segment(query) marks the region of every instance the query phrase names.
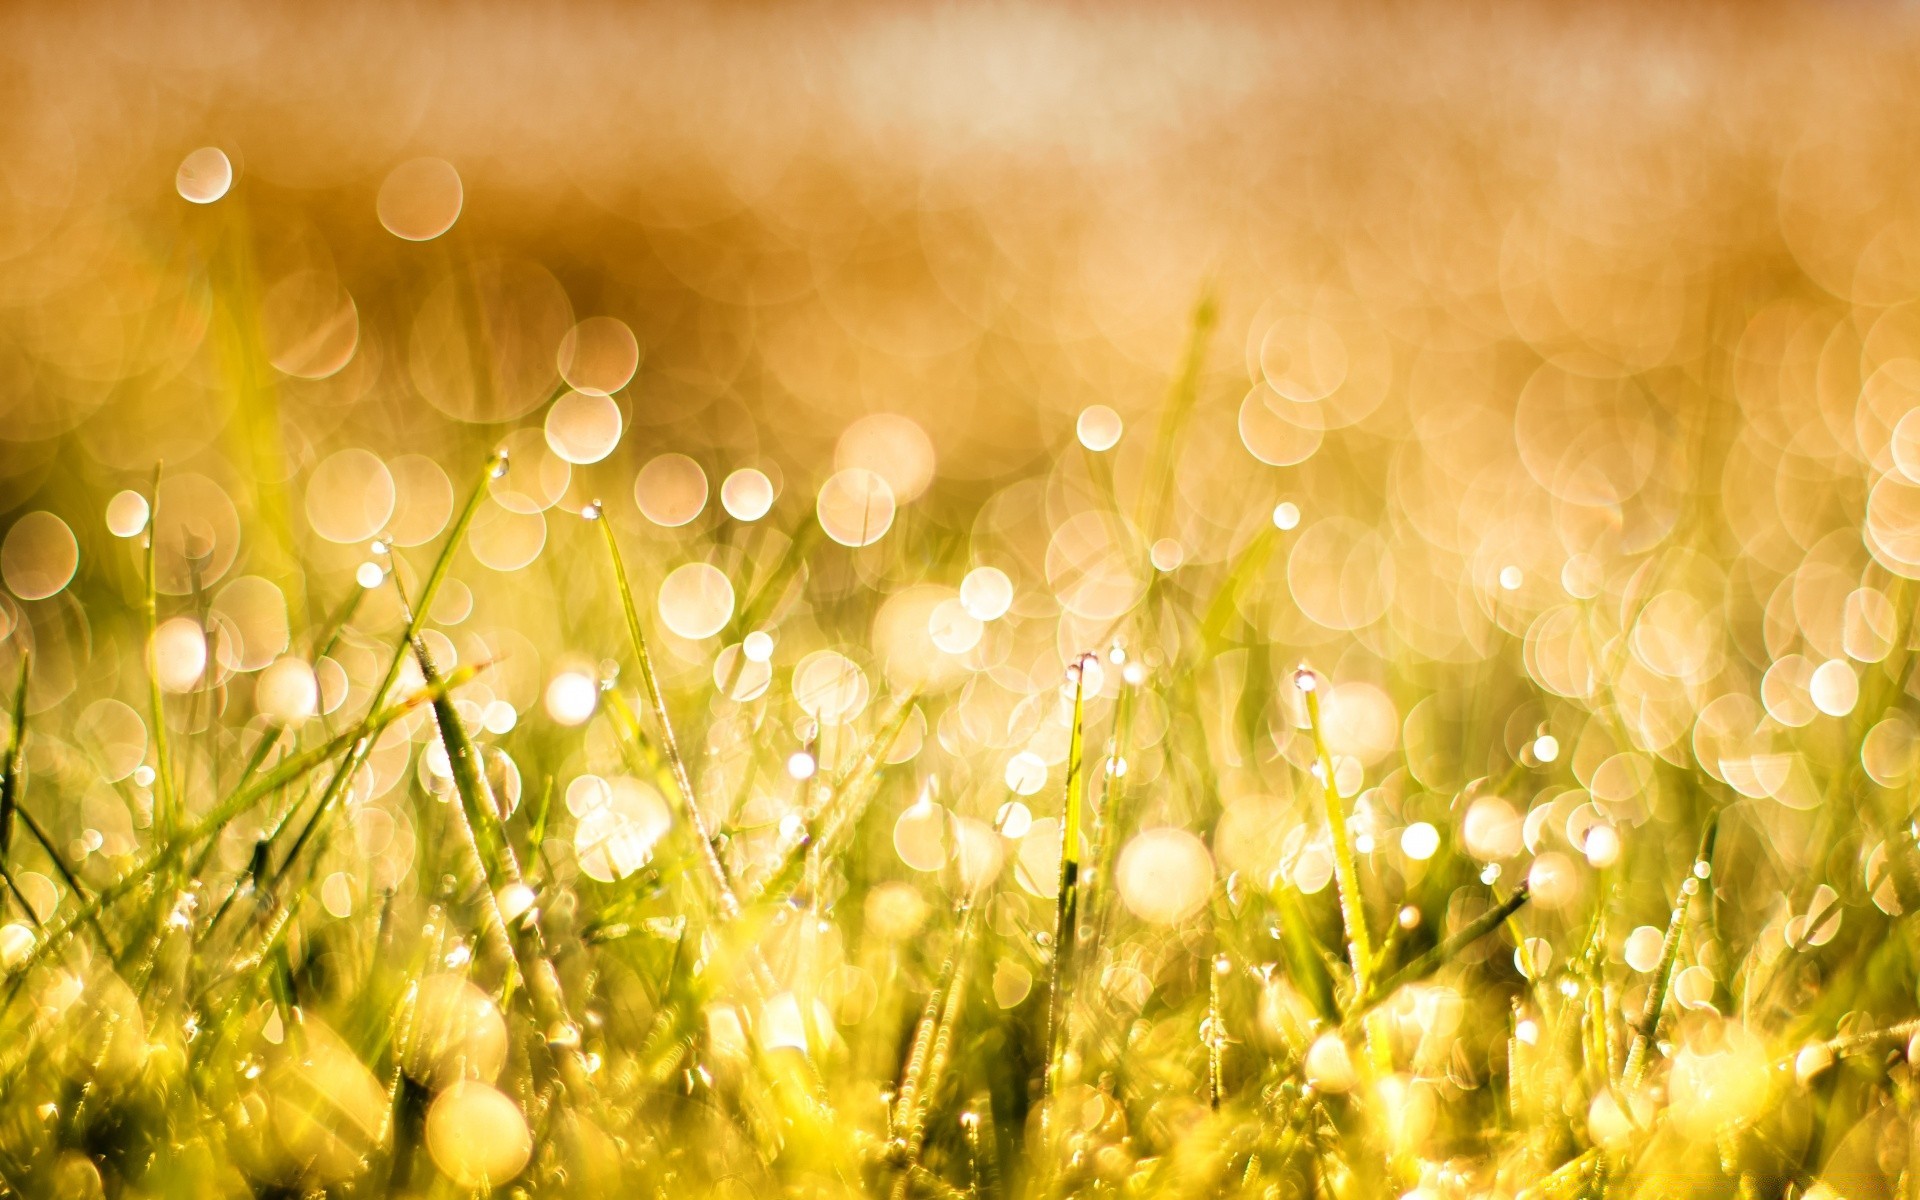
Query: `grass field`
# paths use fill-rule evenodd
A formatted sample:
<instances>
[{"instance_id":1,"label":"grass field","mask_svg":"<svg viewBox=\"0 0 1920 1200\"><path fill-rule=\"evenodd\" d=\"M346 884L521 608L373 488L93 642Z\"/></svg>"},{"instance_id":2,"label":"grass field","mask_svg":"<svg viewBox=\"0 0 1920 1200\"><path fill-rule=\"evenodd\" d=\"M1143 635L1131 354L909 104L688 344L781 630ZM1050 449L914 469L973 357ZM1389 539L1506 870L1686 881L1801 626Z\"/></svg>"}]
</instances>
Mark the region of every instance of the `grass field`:
<instances>
[{"instance_id":1,"label":"grass field","mask_svg":"<svg viewBox=\"0 0 1920 1200\"><path fill-rule=\"evenodd\" d=\"M1917 754L1920 750L1920 193L1911 155L1920 32L1899 8L1051 7L356 6L284 12L203 4L29 7L0 14L0 1189L26 1197L573 1196L1852 1198L1920 1196Z\"/></svg>"}]
</instances>

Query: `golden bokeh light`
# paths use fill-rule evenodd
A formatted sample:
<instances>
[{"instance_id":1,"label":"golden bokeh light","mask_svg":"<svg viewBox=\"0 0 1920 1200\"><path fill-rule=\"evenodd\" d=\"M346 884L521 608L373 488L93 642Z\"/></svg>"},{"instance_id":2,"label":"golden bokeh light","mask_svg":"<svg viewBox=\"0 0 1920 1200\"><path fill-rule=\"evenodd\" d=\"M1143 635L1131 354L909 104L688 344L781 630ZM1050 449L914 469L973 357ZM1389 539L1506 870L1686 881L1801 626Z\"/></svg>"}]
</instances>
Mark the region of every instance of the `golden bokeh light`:
<instances>
[{"instance_id":1,"label":"golden bokeh light","mask_svg":"<svg viewBox=\"0 0 1920 1200\"><path fill-rule=\"evenodd\" d=\"M0 1189L28 1195L965 1196L1851 1196L1910 1193L1920 750L1920 204L1910 183L1913 22L1894 8L1376 7L989 7L263 8L190 0L183 7L38 6L0 17Z\"/></svg>"}]
</instances>

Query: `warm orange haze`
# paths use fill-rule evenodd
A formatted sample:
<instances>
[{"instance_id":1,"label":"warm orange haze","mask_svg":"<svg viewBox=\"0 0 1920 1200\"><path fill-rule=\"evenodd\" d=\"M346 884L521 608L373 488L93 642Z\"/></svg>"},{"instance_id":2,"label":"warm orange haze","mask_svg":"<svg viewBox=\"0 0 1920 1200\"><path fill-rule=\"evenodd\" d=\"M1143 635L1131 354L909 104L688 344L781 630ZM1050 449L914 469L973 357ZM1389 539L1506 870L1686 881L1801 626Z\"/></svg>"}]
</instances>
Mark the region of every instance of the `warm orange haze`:
<instances>
[{"instance_id":1,"label":"warm orange haze","mask_svg":"<svg viewBox=\"0 0 1920 1200\"><path fill-rule=\"evenodd\" d=\"M1864 1198L1920 1196L1916 608L1920 587L1920 22L1898 6L1036 5L101 5L15 5L0 29L0 1197L645 1197Z\"/></svg>"}]
</instances>

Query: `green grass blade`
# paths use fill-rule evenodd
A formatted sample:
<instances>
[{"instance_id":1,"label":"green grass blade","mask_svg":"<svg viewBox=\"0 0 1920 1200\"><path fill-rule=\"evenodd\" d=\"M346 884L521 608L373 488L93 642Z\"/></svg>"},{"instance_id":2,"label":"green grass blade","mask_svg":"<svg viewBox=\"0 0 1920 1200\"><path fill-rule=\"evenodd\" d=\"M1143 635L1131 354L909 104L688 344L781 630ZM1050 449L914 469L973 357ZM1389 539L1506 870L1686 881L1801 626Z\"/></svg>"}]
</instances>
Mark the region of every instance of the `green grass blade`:
<instances>
[{"instance_id":1,"label":"green grass blade","mask_svg":"<svg viewBox=\"0 0 1920 1200\"><path fill-rule=\"evenodd\" d=\"M378 733L442 689L456 687L473 677L465 669L450 676L436 687L427 688L369 716L354 728L312 749L285 759L268 773L228 796L207 816L160 847L70 915L48 927L45 935L19 968L23 972L71 934L80 922L94 920L101 909L152 881L157 873L179 861L192 846L219 833L228 823L255 804Z\"/></svg>"},{"instance_id":2,"label":"green grass blade","mask_svg":"<svg viewBox=\"0 0 1920 1200\"><path fill-rule=\"evenodd\" d=\"M1629 1091L1639 1086L1650 1064L1651 1051L1672 985L1686 928L1689 908L1703 881L1711 877L1711 862L1718 829L1718 813L1707 820L1695 858L1676 896L1663 942L1661 956L1640 1018L1635 1022L1623 1077Z\"/></svg>"},{"instance_id":3,"label":"green grass blade","mask_svg":"<svg viewBox=\"0 0 1920 1200\"><path fill-rule=\"evenodd\" d=\"M1347 825L1347 816L1335 776L1335 766L1324 732L1319 695L1319 678L1304 666L1297 671L1294 680L1304 699L1314 750L1319 787L1324 805L1324 813L1333 847L1334 868L1356 999L1369 995L1374 958L1373 942L1367 922L1357 863ZM1391 1071L1391 1060L1384 1033L1374 1021L1366 1024L1368 1050L1375 1070L1383 1074Z\"/></svg>"},{"instance_id":4,"label":"green grass blade","mask_svg":"<svg viewBox=\"0 0 1920 1200\"><path fill-rule=\"evenodd\" d=\"M4 762L0 764L0 868L7 865L12 833L14 812L19 799L24 773L24 738L27 718L26 697L30 678L31 650L24 647L21 652L22 661L11 714L12 724Z\"/></svg>"},{"instance_id":5,"label":"green grass blade","mask_svg":"<svg viewBox=\"0 0 1920 1200\"><path fill-rule=\"evenodd\" d=\"M1062 825L1062 839L1054 939L1049 967L1048 1025L1043 1093L1050 1098L1057 1092L1063 1039L1065 1035L1074 946L1078 930L1079 871L1081 855L1080 832L1085 789L1084 768L1085 677L1086 655L1077 662L1073 675L1074 689Z\"/></svg>"},{"instance_id":6,"label":"green grass blade","mask_svg":"<svg viewBox=\"0 0 1920 1200\"><path fill-rule=\"evenodd\" d=\"M660 724L660 739L674 783L681 797L683 813L697 839L700 858L722 917L729 920L738 915L741 906L731 881L719 856L694 790L673 727L648 647L629 579L609 518L597 501L586 508L585 515L599 525L613 571L631 645L647 698Z\"/></svg>"},{"instance_id":7,"label":"green grass blade","mask_svg":"<svg viewBox=\"0 0 1920 1200\"><path fill-rule=\"evenodd\" d=\"M409 614L402 639L379 686L374 690L371 705L377 710L392 691L417 638L473 520L486 496L491 483L505 474L510 463L502 451L489 456L482 471L447 534L414 608ZM355 744L330 780L317 806L301 829L273 877L272 887L276 890L298 861L302 852L333 818L350 782L373 749L372 739Z\"/></svg>"},{"instance_id":8,"label":"green grass blade","mask_svg":"<svg viewBox=\"0 0 1920 1200\"><path fill-rule=\"evenodd\" d=\"M177 793L162 689L156 665L152 660L158 625L157 578L157 542L160 505L159 490L163 465L156 462L152 479L145 550L144 609L149 711L155 755L155 827L162 839L172 838L179 820Z\"/></svg>"}]
</instances>

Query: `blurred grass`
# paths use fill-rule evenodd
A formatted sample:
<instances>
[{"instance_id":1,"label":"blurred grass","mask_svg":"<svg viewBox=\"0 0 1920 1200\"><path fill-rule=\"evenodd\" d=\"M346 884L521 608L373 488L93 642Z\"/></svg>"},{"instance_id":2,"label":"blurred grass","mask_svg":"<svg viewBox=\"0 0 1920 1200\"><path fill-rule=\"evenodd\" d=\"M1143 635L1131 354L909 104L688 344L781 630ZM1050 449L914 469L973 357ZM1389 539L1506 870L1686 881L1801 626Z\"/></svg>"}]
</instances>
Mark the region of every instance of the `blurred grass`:
<instances>
[{"instance_id":1,"label":"blurred grass","mask_svg":"<svg viewBox=\"0 0 1920 1200\"><path fill-rule=\"evenodd\" d=\"M1916 38L1898 9L1729 8L1068 10L343 8L327 14L106 6L0 14L0 481L0 677L14 682L0 781L0 1193L26 1196L567 1195L1859 1197L1920 1194L1913 1158L1916 867L1913 579L1920 576L1920 222L1908 159Z\"/></svg>"}]
</instances>

